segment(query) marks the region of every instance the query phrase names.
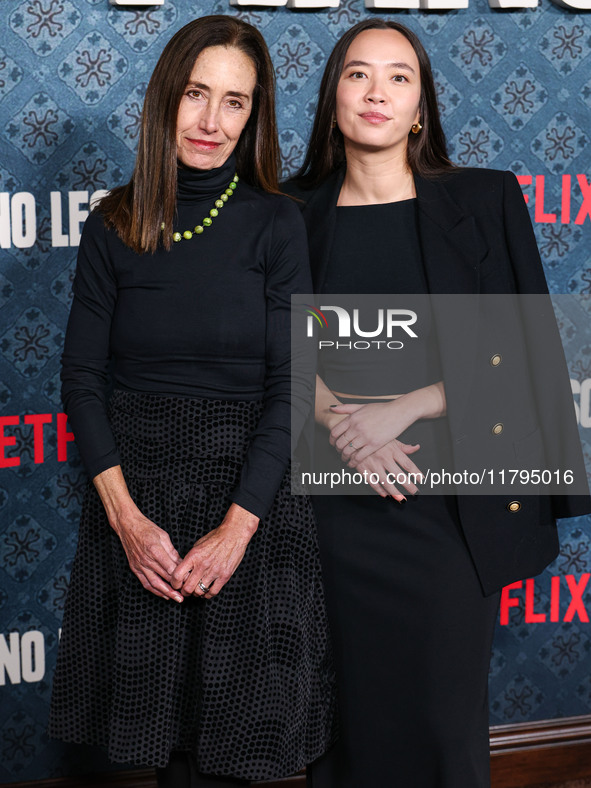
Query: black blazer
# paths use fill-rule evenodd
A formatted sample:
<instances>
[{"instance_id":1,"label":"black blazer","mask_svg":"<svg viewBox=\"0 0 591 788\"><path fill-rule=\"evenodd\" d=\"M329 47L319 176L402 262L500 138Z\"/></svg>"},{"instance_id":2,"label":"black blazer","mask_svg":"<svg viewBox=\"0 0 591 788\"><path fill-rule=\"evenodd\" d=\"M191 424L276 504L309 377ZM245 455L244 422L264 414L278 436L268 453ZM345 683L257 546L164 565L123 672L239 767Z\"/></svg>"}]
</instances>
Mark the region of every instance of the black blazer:
<instances>
[{"instance_id":1,"label":"black blazer","mask_svg":"<svg viewBox=\"0 0 591 788\"><path fill-rule=\"evenodd\" d=\"M497 467L514 468L517 460L528 468L571 467L580 474L584 471L566 366L549 298L541 335L539 314L544 298L518 303L503 299L502 314L483 316L483 310L495 309L500 299L478 299L477 294L547 294L547 286L533 230L519 184L511 172L474 169L459 169L430 180L415 176L420 243L429 292L441 294L475 294L475 298L462 299L455 321L449 308L454 299L442 299L444 314L436 315L449 423L456 469L467 468L489 448L496 455ZM516 580L537 574L558 555L556 518L582 515L591 511L591 501L587 495L519 495L519 487L513 496L458 495L458 510L465 537L485 593L491 593ZM292 181L286 185L287 192L300 199L308 232L314 289L321 294L334 238L337 200L344 177L344 168L331 176L315 190L303 190ZM490 429L501 421L505 425L501 439ZM489 363L494 354L504 359L498 366ZM562 412L565 417L547 418Z\"/></svg>"}]
</instances>

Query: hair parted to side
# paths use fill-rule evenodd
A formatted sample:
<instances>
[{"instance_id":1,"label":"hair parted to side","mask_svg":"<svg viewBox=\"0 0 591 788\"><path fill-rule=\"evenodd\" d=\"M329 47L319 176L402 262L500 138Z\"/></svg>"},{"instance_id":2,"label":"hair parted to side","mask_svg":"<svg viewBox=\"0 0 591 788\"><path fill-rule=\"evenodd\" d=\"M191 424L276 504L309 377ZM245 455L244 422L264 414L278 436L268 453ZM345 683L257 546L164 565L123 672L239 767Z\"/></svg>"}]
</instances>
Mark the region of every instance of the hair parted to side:
<instances>
[{"instance_id":1,"label":"hair parted to side","mask_svg":"<svg viewBox=\"0 0 591 788\"><path fill-rule=\"evenodd\" d=\"M427 178L451 170L454 166L448 157L445 136L442 129L430 61L425 49L416 34L400 23L382 19L367 19L356 24L340 38L329 57L321 82L313 127L304 162L295 177L299 183L308 188L316 186L342 165L346 159L343 136L333 121L336 114L336 95L347 52L354 39L362 32L373 29L384 30L390 29L401 33L409 42L415 51L419 63L421 90L419 104L420 122L423 128L418 134L409 133L407 152L407 162L411 171Z\"/></svg>"},{"instance_id":2,"label":"hair parted to side","mask_svg":"<svg viewBox=\"0 0 591 788\"><path fill-rule=\"evenodd\" d=\"M271 193L279 193L278 176L280 157L275 115L275 87L274 72L267 46L261 34L252 26L236 18L223 15L211 15L194 20L178 31L168 43L158 61L147 87L141 121L138 151L133 175L129 183L113 190L98 204L107 224L114 227L124 243L139 253L156 251L159 245L170 249L173 223L176 209L177 172L176 128L179 105L197 58L204 49L214 46L236 47L251 59L257 74L251 114L234 151L239 175L248 183Z\"/></svg>"}]
</instances>

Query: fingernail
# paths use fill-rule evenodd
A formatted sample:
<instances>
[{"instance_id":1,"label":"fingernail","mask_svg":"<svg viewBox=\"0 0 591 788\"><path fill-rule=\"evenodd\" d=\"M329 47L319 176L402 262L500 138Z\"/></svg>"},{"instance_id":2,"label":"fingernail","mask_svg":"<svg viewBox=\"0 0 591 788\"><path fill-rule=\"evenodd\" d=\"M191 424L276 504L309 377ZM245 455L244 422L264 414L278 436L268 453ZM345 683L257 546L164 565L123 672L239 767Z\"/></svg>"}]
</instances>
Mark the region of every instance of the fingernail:
<instances>
[{"instance_id":1,"label":"fingernail","mask_svg":"<svg viewBox=\"0 0 591 788\"><path fill-rule=\"evenodd\" d=\"M337 404L333 404L328 407L332 408L337 407L340 403L335 403Z\"/></svg>"},{"instance_id":2,"label":"fingernail","mask_svg":"<svg viewBox=\"0 0 591 788\"><path fill-rule=\"evenodd\" d=\"M174 599L176 602L181 603L183 601L183 597L181 596L175 596Z\"/></svg>"}]
</instances>

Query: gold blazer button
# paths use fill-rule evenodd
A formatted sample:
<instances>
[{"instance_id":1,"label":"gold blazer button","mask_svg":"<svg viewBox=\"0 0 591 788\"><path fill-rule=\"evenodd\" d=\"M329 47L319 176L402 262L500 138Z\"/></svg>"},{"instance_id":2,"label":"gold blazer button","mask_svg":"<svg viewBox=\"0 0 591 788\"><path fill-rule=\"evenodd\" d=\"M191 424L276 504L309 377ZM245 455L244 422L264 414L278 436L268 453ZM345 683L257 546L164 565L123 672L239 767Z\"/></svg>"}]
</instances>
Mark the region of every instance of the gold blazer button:
<instances>
[{"instance_id":1,"label":"gold blazer button","mask_svg":"<svg viewBox=\"0 0 591 788\"><path fill-rule=\"evenodd\" d=\"M503 432L504 426L502 423L496 423L492 428L492 433L495 435L499 435Z\"/></svg>"},{"instance_id":2,"label":"gold blazer button","mask_svg":"<svg viewBox=\"0 0 591 788\"><path fill-rule=\"evenodd\" d=\"M501 364L502 358L501 354L495 354L490 358L490 362L491 366L495 367Z\"/></svg>"},{"instance_id":3,"label":"gold blazer button","mask_svg":"<svg viewBox=\"0 0 591 788\"><path fill-rule=\"evenodd\" d=\"M511 502L507 504L507 510L514 513L514 512L518 512L521 508L521 502L517 501L511 501Z\"/></svg>"}]
</instances>

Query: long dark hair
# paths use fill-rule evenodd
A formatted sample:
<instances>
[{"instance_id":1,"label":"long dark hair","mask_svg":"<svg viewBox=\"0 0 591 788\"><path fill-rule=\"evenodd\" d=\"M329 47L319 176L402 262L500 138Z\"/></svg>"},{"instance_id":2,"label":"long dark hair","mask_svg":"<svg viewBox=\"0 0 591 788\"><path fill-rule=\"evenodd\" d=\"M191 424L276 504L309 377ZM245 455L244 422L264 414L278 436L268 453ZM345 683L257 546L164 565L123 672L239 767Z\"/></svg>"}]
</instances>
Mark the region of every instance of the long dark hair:
<instances>
[{"instance_id":1,"label":"long dark hair","mask_svg":"<svg viewBox=\"0 0 591 788\"><path fill-rule=\"evenodd\" d=\"M345 150L343 137L339 129L333 125L336 109L336 94L347 51L355 38L364 31L373 29L384 30L390 29L401 33L413 47L419 63L421 90L419 105L419 113L422 130L417 134L410 133L407 148L407 162L411 171L424 177L432 177L454 168L448 156L445 137L441 125L435 87L429 58L419 38L408 28L397 22L380 19L368 19L358 23L346 32L337 43L329 58L322 78L312 132L304 161L295 177L303 186L312 187L317 185L343 164L345 160Z\"/></svg>"},{"instance_id":2,"label":"long dark hair","mask_svg":"<svg viewBox=\"0 0 591 788\"><path fill-rule=\"evenodd\" d=\"M176 125L180 102L197 58L204 49L214 46L236 47L251 59L256 70L257 77L250 117L235 148L238 174L247 182L271 193L278 193L279 148L275 116L274 71L266 44L261 34L252 26L238 19L222 15L211 15L192 21L176 33L166 46L155 68L147 88L141 121L138 152L133 174L129 183L110 192L99 204L99 209L110 226L114 227L124 243L138 253L155 251L160 244L170 249L173 222L176 208L177 170Z\"/></svg>"}]
</instances>

